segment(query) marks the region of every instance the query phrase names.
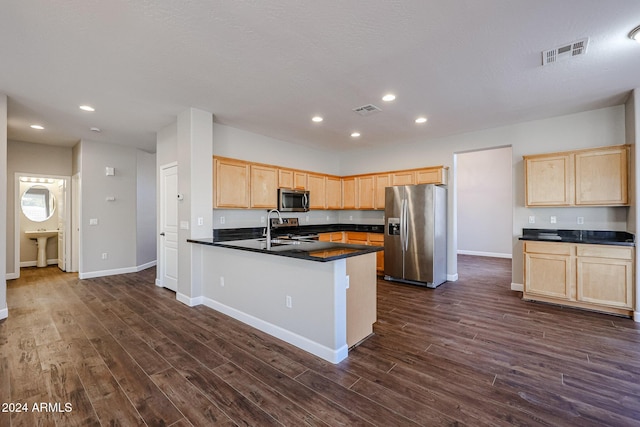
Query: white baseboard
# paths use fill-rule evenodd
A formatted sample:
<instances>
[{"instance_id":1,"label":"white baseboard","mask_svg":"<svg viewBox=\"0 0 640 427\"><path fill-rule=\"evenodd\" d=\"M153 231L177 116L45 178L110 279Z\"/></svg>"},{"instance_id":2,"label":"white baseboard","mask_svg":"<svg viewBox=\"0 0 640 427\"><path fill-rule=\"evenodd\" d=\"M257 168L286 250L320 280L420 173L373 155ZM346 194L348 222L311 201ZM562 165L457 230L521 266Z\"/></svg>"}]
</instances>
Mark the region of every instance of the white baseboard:
<instances>
[{"instance_id":1,"label":"white baseboard","mask_svg":"<svg viewBox=\"0 0 640 427\"><path fill-rule=\"evenodd\" d=\"M139 266L107 270L89 272L79 273L78 275L79 279L87 279L107 276L140 272L141 271L152 267L156 265L156 260Z\"/></svg>"},{"instance_id":2,"label":"white baseboard","mask_svg":"<svg viewBox=\"0 0 640 427\"><path fill-rule=\"evenodd\" d=\"M511 285L511 290L514 291L524 291L524 286L523 284L515 283L512 282Z\"/></svg>"},{"instance_id":3,"label":"white baseboard","mask_svg":"<svg viewBox=\"0 0 640 427\"><path fill-rule=\"evenodd\" d=\"M157 278L156 277L155 284L158 287L162 287L164 286L162 282Z\"/></svg>"},{"instance_id":4,"label":"white baseboard","mask_svg":"<svg viewBox=\"0 0 640 427\"><path fill-rule=\"evenodd\" d=\"M202 296L194 298L192 298L178 292L176 292L176 299L186 305L190 307L192 307L203 304L203 298Z\"/></svg>"},{"instance_id":5,"label":"white baseboard","mask_svg":"<svg viewBox=\"0 0 640 427\"><path fill-rule=\"evenodd\" d=\"M453 282L457 281L459 277L457 273L455 274L447 274L447 281L452 282Z\"/></svg>"},{"instance_id":6,"label":"white baseboard","mask_svg":"<svg viewBox=\"0 0 640 427\"><path fill-rule=\"evenodd\" d=\"M19 273L7 273L5 276L5 280L19 279L18 278L20 277Z\"/></svg>"},{"instance_id":7,"label":"white baseboard","mask_svg":"<svg viewBox=\"0 0 640 427\"><path fill-rule=\"evenodd\" d=\"M34 261L24 261L19 263L19 264L21 268L26 267L36 267L37 265L37 261L33 260ZM58 259L48 259L47 261L47 265L57 265L58 263Z\"/></svg>"},{"instance_id":8,"label":"white baseboard","mask_svg":"<svg viewBox=\"0 0 640 427\"><path fill-rule=\"evenodd\" d=\"M484 252L480 251L476 251L458 250L457 253L461 255L483 256L486 257L503 258L512 259L512 254L506 253Z\"/></svg>"},{"instance_id":9,"label":"white baseboard","mask_svg":"<svg viewBox=\"0 0 640 427\"><path fill-rule=\"evenodd\" d=\"M640 323L640 312L638 311L634 311L633 316L633 320L636 322Z\"/></svg>"},{"instance_id":10,"label":"white baseboard","mask_svg":"<svg viewBox=\"0 0 640 427\"><path fill-rule=\"evenodd\" d=\"M3 308L5 309L0 309L0 320L8 317L8 308Z\"/></svg>"},{"instance_id":11,"label":"white baseboard","mask_svg":"<svg viewBox=\"0 0 640 427\"><path fill-rule=\"evenodd\" d=\"M203 297L204 305L215 310L223 313L233 318L271 335L306 351L334 364L338 363L346 358L348 354L348 347L346 344L338 349L332 349L307 338L255 317L231 307L227 306L209 298Z\"/></svg>"}]
</instances>

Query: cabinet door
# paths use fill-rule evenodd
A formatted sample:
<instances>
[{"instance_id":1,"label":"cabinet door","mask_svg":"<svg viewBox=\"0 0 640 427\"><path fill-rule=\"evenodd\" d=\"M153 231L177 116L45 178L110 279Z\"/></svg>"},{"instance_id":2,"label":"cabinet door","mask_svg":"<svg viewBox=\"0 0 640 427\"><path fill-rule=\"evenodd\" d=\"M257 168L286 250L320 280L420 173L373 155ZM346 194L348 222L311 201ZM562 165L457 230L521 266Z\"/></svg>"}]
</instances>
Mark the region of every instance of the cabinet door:
<instances>
[{"instance_id":1,"label":"cabinet door","mask_svg":"<svg viewBox=\"0 0 640 427\"><path fill-rule=\"evenodd\" d=\"M415 171L401 171L399 172L395 172L391 174L391 182L392 186L405 185L410 185L415 184Z\"/></svg>"},{"instance_id":2,"label":"cabinet door","mask_svg":"<svg viewBox=\"0 0 640 427\"><path fill-rule=\"evenodd\" d=\"M241 161L229 159L215 158L214 161L214 207L221 208L248 208L250 199L249 190L250 181L249 164Z\"/></svg>"},{"instance_id":3,"label":"cabinet door","mask_svg":"<svg viewBox=\"0 0 640 427\"><path fill-rule=\"evenodd\" d=\"M633 270L634 248L630 247L599 245L578 245L577 252L577 299L580 301L620 308L633 308Z\"/></svg>"},{"instance_id":4,"label":"cabinet door","mask_svg":"<svg viewBox=\"0 0 640 427\"><path fill-rule=\"evenodd\" d=\"M385 188L391 186L391 181L390 174L379 174L374 176L374 189L375 193L374 198L374 209L385 209Z\"/></svg>"},{"instance_id":5,"label":"cabinet door","mask_svg":"<svg viewBox=\"0 0 640 427\"><path fill-rule=\"evenodd\" d=\"M628 147L613 147L609 149L593 150L575 153L576 192L575 196L577 205L623 205L628 204Z\"/></svg>"},{"instance_id":6,"label":"cabinet door","mask_svg":"<svg viewBox=\"0 0 640 427\"><path fill-rule=\"evenodd\" d=\"M297 189L301 189L303 190L307 189L308 183L307 184L308 178L308 174L304 172L298 171L294 171L294 188Z\"/></svg>"},{"instance_id":7,"label":"cabinet door","mask_svg":"<svg viewBox=\"0 0 640 427\"><path fill-rule=\"evenodd\" d=\"M368 244L368 233L364 232L348 232L347 231L346 236L347 243L351 244L366 245Z\"/></svg>"},{"instance_id":8,"label":"cabinet door","mask_svg":"<svg viewBox=\"0 0 640 427\"><path fill-rule=\"evenodd\" d=\"M307 174L307 188L309 191L310 209L326 209L326 183L325 176L312 174Z\"/></svg>"},{"instance_id":9,"label":"cabinet door","mask_svg":"<svg viewBox=\"0 0 640 427\"><path fill-rule=\"evenodd\" d=\"M436 168L430 168L418 170L415 172L416 178L416 184L447 184L447 180L446 177L448 169L443 167L438 167Z\"/></svg>"},{"instance_id":10,"label":"cabinet door","mask_svg":"<svg viewBox=\"0 0 640 427\"><path fill-rule=\"evenodd\" d=\"M577 262L577 300L579 301L621 308L633 309L633 274L632 276L633 267L632 262L628 260L578 257Z\"/></svg>"},{"instance_id":11,"label":"cabinet door","mask_svg":"<svg viewBox=\"0 0 640 427\"><path fill-rule=\"evenodd\" d=\"M368 233L368 237L369 245L374 246L384 247L384 234L380 233ZM380 251L376 253L376 270L379 275L384 275L384 251Z\"/></svg>"},{"instance_id":12,"label":"cabinet door","mask_svg":"<svg viewBox=\"0 0 640 427\"><path fill-rule=\"evenodd\" d=\"M574 282L571 256L563 255L531 253L525 253L525 274L524 293L556 298L567 300L571 299L571 291Z\"/></svg>"},{"instance_id":13,"label":"cabinet door","mask_svg":"<svg viewBox=\"0 0 640 427\"><path fill-rule=\"evenodd\" d=\"M356 178L357 188L357 202L356 209L374 209L374 176L365 176Z\"/></svg>"},{"instance_id":14,"label":"cabinet door","mask_svg":"<svg viewBox=\"0 0 640 427\"><path fill-rule=\"evenodd\" d=\"M356 185L355 178L344 178L342 181L343 209L356 209Z\"/></svg>"},{"instance_id":15,"label":"cabinet door","mask_svg":"<svg viewBox=\"0 0 640 427\"><path fill-rule=\"evenodd\" d=\"M278 187L281 188L294 189L294 173L292 170L282 169L278 169Z\"/></svg>"},{"instance_id":16,"label":"cabinet door","mask_svg":"<svg viewBox=\"0 0 640 427\"><path fill-rule=\"evenodd\" d=\"M525 157L526 206L566 206L573 203L573 163L571 154L563 154L559 155Z\"/></svg>"},{"instance_id":17,"label":"cabinet door","mask_svg":"<svg viewBox=\"0 0 640 427\"><path fill-rule=\"evenodd\" d=\"M273 167L252 164L250 167L251 181L250 179L251 200L250 204L252 208L261 208L272 209L277 207L277 196L278 170Z\"/></svg>"},{"instance_id":18,"label":"cabinet door","mask_svg":"<svg viewBox=\"0 0 640 427\"><path fill-rule=\"evenodd\" d=\"M327 200L326 201L328 209L342 209L342 180L338 177L326 177L326 195Z\"/></svg>"}]
</instances>

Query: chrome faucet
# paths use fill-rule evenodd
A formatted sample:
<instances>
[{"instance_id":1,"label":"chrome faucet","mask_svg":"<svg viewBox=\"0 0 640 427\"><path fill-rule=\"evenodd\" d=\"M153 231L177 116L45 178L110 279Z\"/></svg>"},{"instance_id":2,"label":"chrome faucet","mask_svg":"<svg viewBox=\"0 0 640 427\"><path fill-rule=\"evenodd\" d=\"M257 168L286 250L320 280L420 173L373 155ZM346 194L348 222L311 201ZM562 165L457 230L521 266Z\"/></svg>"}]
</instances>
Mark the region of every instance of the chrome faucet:
<instances>
[{"instance_id":1,"label":"chrome faucet","mask_svg":"<svg viewBox=\"0 0 640 427\"><path fill-rule=\"evenodd\" d=\"M273 209L268 212L267 219L266 241L266 249L269 250L271 249L271 225L270 216L273 212L277 213L278 217L278 223L282 225L283 221L280 213L277 209Z\"/></svg>"}]
</instances>

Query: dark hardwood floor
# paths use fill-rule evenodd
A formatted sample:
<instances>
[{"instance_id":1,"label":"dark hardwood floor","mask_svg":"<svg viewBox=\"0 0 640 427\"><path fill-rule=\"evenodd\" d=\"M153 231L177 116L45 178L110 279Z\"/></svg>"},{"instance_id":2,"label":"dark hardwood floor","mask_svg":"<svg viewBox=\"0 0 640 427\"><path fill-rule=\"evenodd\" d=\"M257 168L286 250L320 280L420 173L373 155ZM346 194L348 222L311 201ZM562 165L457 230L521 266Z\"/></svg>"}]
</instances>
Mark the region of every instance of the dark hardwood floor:
<instances>
[{"instance_id":1,"label":"dark hardwood floor","mask_svg":"<svg viewBox=\"0 0 640 427\"><path fill-rule=\"evenodd\" d=\"M176 301L174 293L154 286L154 268L135 274L85 280L61 272L55 267L22 269L20 279L8 282L9 317L0 324L0 426L135 426L316 425L339 426L466 425L473 426L530 425L565 426L640 426L640 326L629 319L522 301L519 292L510 291L510 260L463 256L459 257L459 281L431 289L378 281L378 319L374 334L338 365L333 365L205 307L190 308Z\"/></svg>"}]
</instances>

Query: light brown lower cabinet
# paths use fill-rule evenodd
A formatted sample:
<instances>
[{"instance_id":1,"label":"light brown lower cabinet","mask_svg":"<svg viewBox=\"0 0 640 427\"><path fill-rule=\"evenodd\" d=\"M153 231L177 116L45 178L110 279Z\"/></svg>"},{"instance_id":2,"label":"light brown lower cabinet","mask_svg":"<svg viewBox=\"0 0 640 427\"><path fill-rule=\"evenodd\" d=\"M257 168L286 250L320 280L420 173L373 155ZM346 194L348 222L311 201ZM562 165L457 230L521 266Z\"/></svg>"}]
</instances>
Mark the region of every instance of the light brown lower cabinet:
<instances>
[{"instance_id":1,"label":"light brown lower cabinet","mask_svg":"<svg viewBox=\"0 0 640 427\"><path fill-rule=\"evenodd\" d=\"M632 317L634 297L634 279L633 270L634 248L625 246L578 244L567 243L524 241L524 286L523 299L547 302Z\"/></svg>"},{"instance_id":2,"label":"light brown lower cabinet","mask_svg":"<svg viewBox=\"0 0 640 427\"><path fill-rule=\"evenodd\" d=\"M354 232L350 231L348 232L342 232L320 233L319 236L319 240L329 242L343 242L351 244L378 246L384 247L384 235L380 233ZM376 254L376 271L378 275L384 275L384 251L378 251Z\"/></svg>"}]
</instances>

